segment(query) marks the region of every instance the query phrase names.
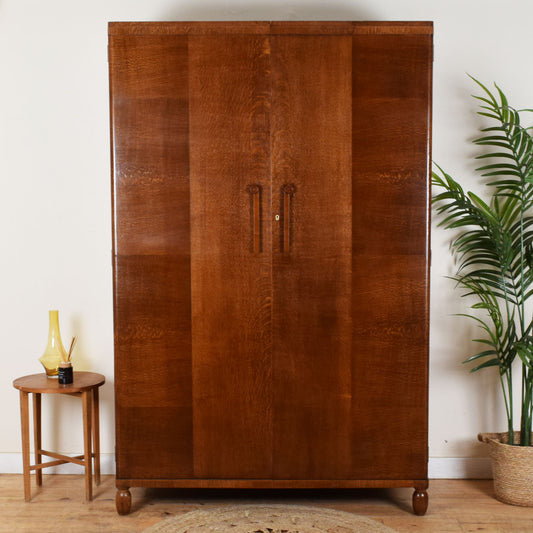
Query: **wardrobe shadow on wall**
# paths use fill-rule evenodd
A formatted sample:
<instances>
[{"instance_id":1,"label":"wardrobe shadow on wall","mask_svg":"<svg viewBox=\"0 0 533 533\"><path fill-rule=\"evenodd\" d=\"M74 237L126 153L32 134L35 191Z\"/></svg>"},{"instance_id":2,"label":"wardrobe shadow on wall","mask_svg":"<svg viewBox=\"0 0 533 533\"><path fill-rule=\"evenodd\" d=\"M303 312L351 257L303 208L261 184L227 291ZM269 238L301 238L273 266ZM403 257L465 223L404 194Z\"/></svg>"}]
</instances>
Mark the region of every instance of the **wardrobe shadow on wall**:
<instances>
[{"instance_id":1,"label":"wardrobe shadow on wall","mask_svg":"<svg viewBox=\"0 0 533 533\"><path fill-rule=\"evenodd\" d=\"M221 21L282 20L322 20L326 21L343 20L377 20L380 15L366 8L353 5L353 1L347 0L343 2L330 2L323 4L319 2L294 5L289 5L286 0L275 0L266 4L252 4L248 2L236 3L225 2L221 5L212 1L196 0L193 5L180 5L169 10L161 16L160 20L165 21L175 20L180 21L206 21L217 20Z\"/></svg>"}]
</instances>

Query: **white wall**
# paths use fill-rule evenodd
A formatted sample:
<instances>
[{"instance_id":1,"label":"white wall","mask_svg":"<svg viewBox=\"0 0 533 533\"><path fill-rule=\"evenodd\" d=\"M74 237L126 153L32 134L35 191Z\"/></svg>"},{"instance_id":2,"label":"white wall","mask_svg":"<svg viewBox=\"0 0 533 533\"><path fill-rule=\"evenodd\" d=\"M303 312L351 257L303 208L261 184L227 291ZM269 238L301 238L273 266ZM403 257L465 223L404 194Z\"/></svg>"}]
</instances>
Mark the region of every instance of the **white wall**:
<instances>
[{"instance_id":1,"label":"white wall","mask_svg":"<svg viewBox=\"0 0 533 533\"><path fill-rule=\"evenodd\" d=\"M42 371L37 360L46 345L49 309L59 308L62 334L66 344L74 333L80 337L74 360L76 368L100 372L107 376L101 404L102 452L113 453L113 351L107 57L107 21L121 20L434 20L435 32L433 158L470 187L476 187L470 142L479 126L470 94L474 89L467 72L488 83L497 80L517 107L533 107L533 84L531 24L533 5L529 0L448 0L444 3L425 0L268 0L229 1L203 0L94 0L85 3L68 0L0 0L0 293L2 304L0 308L0 471L20 471L20 442L18 394L10 385L16 376ZM433 229L430 412L430 440L431 472L436 476L471 475L477 462L463 459L486 455L486 449L475 441L476 432L505 428L494 373L470 376L460 362L471 352L472 325L449 315L465 310L465 304L444 276L454 272L448 249L449 234ZM80 451L82 444L77 401L71 397L59 402L44 398L44 441L64 452Z\"/></svg>"}]
</instances>

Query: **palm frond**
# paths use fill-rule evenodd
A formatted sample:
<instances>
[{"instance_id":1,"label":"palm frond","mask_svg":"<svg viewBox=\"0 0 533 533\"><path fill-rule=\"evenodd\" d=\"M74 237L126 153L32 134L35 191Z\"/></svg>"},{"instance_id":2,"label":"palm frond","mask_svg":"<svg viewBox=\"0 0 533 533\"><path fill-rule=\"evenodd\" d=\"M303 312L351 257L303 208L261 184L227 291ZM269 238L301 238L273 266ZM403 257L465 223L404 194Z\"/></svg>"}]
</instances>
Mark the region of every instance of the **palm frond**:
<instances>
[{"instance_id":1,"label":"palm frond","mask_svg":"<svg viewBox=\"0 0 533 533\"><path fill-rule=\"evenodd\" d=\"M491 367L498 367L507 412L509 432L513 429L512 388L512 365L517 358L522 365L524 383L522 401L521 432L531 431L533 404L533 320L526 317L526 303L533 295L533 167L533 148L532 127L524 127L521 122L521 113L532 110L518 110L512 107L503 91L495 84L495 91L491 91L479 81L471 77L481 90L481 95L473 95L479 104L478 115L489 119L494 123L481 130L481 135L472 142L484 151L475 157L482 164L476 170L485 180L491 191L490 202L471 192L465 192L461 185L437 165L431 180L436 192L431 200L440 219L439 226L459 233L451 242L451 249L457 260L457 274L453 277L464 296L473 296L475 303L471 305L473 313L464 315L475 321L484 333L484 337L472 339L484 348L463 362L474 365L471 372ZM521 443L528 441L521 438Z\"/></svg>"}]
</instances>

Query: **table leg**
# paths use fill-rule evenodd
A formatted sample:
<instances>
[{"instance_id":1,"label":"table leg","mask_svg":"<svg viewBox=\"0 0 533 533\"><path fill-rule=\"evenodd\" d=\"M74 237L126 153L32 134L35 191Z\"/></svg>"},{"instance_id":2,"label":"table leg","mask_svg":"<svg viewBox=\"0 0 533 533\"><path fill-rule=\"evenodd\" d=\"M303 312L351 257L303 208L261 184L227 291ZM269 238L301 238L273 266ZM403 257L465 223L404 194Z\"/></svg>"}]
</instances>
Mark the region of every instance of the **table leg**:
<instances>
[{"instance_id":1,"label":"table leg","mask_svg":"<svg viewBox=\"0 0 533 533\"><path fill-rule=\"evenodd\" d=\"M28 393L26 392L20 391L21 421L22 445L24 491L25 501L30 501L31 497L30 470L30 444L29 411Z\"/></svg>"},{"instance_id":2,"label":"table leg","mask_svg":"<svg viewBox=\"0 0 533 533\"><path fill-rule=\"evenodd\" d=\"M33 393L33 411L34 433L34 442L35 464L38 465L42 463L42 456L40 452L42 448L41 435L41 393ZM36 470L36 482L37 486L42 486L42 469L38 468Z\"/></svg>"},{"instance_id":3,"label":"table leg","mask_svg":"<svg viewBox=\"0 0 533 533\"><path fill-rule=\"evenodd\" d=\"M100 485L100 446L99 423L99 394L98 387L94 387L93 391L92 420L93 449L94 459L94 471L95 481L96 485Z\"/></svg>"},{"instance_id":4,"label":"table leg","mask_svg":"<svg viewBox=\"0 0 533 533\"><path fill-rule=\"evenodd\" d=\"M90 390L81 392L82 397L83 413L84 446L85 479L86 497L87 502L92 500L92 453L91 449L92 439L92 430L91 426L92 418L92 393Z\"/></svg>"}]
</instances>

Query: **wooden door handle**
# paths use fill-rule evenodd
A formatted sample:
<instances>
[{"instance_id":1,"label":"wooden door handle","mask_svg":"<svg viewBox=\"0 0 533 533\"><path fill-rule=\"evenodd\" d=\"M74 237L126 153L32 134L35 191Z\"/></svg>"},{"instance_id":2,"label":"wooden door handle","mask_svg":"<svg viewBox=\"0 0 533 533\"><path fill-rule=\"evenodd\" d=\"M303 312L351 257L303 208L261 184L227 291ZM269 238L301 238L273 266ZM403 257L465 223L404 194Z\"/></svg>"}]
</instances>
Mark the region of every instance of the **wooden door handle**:
<instances>
[{"instance_id":1,"label":"wooden door handle","mask_svg":"<svg viewBox=\"0 0 533 533\"><path fill-rule=\"evenodd\" d=\"M258 184L250 184L247 188L248 193L250 194L251 206L251 213L253 249L254 253L261 253L261 225L260 208L261 186Z\"/></svg>"},{"instance_id":2,"label":"wooden door handle","mask_svg":"<svg viewBox=\"0 0 533 533\"><path fill-rule=\"evenodd\" d=\"M290 251L291 235L291 205L292 197L296 191L296 188L294 184L286 184L282 186L283 202L282 201L283 208L283 228L282 249L282 253L287 253Z\"/></svg>"}]
</instances>

